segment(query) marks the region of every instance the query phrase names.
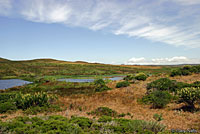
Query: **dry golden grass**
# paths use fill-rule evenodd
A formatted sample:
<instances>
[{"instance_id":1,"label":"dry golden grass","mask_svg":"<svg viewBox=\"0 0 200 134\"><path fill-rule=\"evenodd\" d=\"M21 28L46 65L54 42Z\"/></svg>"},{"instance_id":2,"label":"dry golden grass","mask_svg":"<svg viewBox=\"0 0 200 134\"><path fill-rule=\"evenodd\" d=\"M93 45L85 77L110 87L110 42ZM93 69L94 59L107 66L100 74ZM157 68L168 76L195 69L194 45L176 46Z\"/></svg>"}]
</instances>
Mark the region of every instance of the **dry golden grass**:
<instances>
[{"instance_id":1,"label":"dry golden grass","mask_svg":"<svg viewBox=\"0 0 200 134\"><path fill-rule=\"evenodd\" d=\"M91 111L101 106L108 107L120 113L130 113L133 115L133 119L149 120L153 120L153 115L157 113L159 114L162 113L164 120L160 122L168 127L166 129L192 129L192 128L200 130L200 112L195 112L195 113L173 110L179 108L185 104L177 104L173 103L169 104L166 108L162 109L151 109L149 105L142 105L136 101L144 95L145 95L146 89L146 84L152 81L161 77L166 77L164 76L153 76L144 81L137 82L128 87L122 88L115 88L116 82L109 83L109 87L114 89L109 91L87 95L83 94L61 97L59 99L59 103L63 104L63 107L67 107L67 110L60 112L50 114L53 115L57 114L69 117L73 115L83 116L91 118L93 117L86 114L86 113ZM195 75L179 77L170 78L179 81L186 82L190 83L196 81L200 81L200 75ZM9 116L3 120L6 120L17 116L24 115L19 111L10 115L6 114L0 114L3 115L7 115ZM72 109L69 109L69 105L73 105ZM83 109L80 112L80 106ZM125 118L131 118L126 116ZM38 115L43 115L42 113Z\"/></svg>"}]
</instances>

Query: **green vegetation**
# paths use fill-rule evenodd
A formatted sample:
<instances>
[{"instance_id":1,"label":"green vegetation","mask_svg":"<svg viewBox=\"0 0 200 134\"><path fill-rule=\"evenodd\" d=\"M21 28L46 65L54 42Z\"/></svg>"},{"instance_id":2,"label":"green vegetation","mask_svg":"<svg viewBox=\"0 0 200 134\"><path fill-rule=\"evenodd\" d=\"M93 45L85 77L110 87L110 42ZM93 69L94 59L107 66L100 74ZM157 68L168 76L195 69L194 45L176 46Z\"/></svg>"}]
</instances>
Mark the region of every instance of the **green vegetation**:
<instances>
[{"instance_id":1,"label":"green vegetation","mask_svg":"<svg viewBox=\"0 0 200 134\"><path fill-rule=\"evenodd\" d=\"M174 77L174 76L189 75L193 73L200 73L200 65L194 66L187 65L185 66L184 66L180 68L174 69L171 71L170 76Z\"/></svg>"},{"instance_id":2,"label":"green vegetation","mask_svg":"<svg viewBox=\"0 0 200 134\"><path fill-rule=\"evenodd\" d=\"M157 69L158 68L155 69L151 67L147 68L136 68L128 66L118 65L95 64L94 63L72 62L61 61L50 59L37 59L39 60L21 61L14 61L4 60L0 61L0 79L17 78L25 79L26 80L33 81L39 77L41 77L45 76L45 77L49 76L57 78L65 78L74 76L75 77L82 75L86 76L103 75L124 74L133 74L137 72L145 72L154 73L169 72L170 67L164 66Z\"/></svg>"},{"instance_id":3,"label":"green vegetation","mask_svg":"<svg viewBox=\"0 0 200 134\"><path fill-rule=\"evenodd\" d=\"M40 93L28 94L24 94L20 93L16 94L15 98L12 101L14 102L18 109L24 109L22 110L28 109L28 108L37 106L41 107L46 106L50 106L51 102L53 102L56 98L55 96L49 95L48 94L43 92L38 92Z\"/></svg>"},{"instance_id":4,"label":"green vegetation","mask_svg":"<svg viewBox=\"0 0 200 134\"><path fill-rule=\"evenodd\" d=\"M134 133L139 133L141 134L146 133L151 134L161 132L165 130L165 126L162 125L157 122L137 120L119 119L113 119L106 117L107 119L105 120L101 118L97 121L98 120L93 120L83 117L73 117L70 119L68 119L62 116L48 116L46 117L35 117L31 118L27 117L18 117L10 121L4 122L0 121L0 133L5 134L9 133L22 134L22 133L27 134L36 134L34 133L42 134L46 133L47 134L53 134L57 133L62 134L76 134L93 133L97 134L104 133L117 133L115 134L125 133L129 134Z\"/></svg>"},{"instance_id":5,"label":"green vegetation","mask_svg":"<svg viewBox=\"0 0 200 134\"><path fill-rule=\"evenodd\" d=\"M154 90L169 91L175 91L176 85L176 81L172 80L171 80L168 78L161 78L159 79L147 84L147 88L148 92L150 89Z\"/></svg>"},{"instance_id":6,"label":"green vegetation","mask_svg":"<svg viewBox=\"0 0 200 134\"><path fill-rule=\"evenodd\" d=\"M94 81L94 85L96 86L95 90L96 92L100 92L112 89L110 88L107 86L106 87L106 82L102 79L98 79Z\"/></svg>"},{"instance_id":7,"label":"green vegetation","mask_svg":"<svg viewBox=\"0 0 200 134\"><path fill-rule=\"evenodd\" d=\"M116 88L127 87L131 84L127 81L121 81L123 82L119 82L116 84Z\"/></svg>"},{"instance_id":8,"label":"green vegetation","mask_svg":"<svg viewBox=\"0 0 200 134\"><path fill-rule=\"evenodd\" d=\"M153 92L152 92L149 94L145 96L141 99L141 102L145 104L152 104L152 108L163 108L168 104L169 104L172 99L172 95L166 91L163 91L157 90Z\"/></svg>"},{"instance_id":9,"label":"green vegetation","mask_svg":"<svg viewBox=\"0 0 200 134\"><path fill-rule=\"evenodd\" d=\"M51 104L55 101L56 97L43 92L39 92L41 93L28 94L16 93L18 94L2 93L0 95L0 113L4 113L10 111L14 111L18 109L21 109L25 111L25 113L35 114L38 112L43 112L50 109L47 108L50 108L51 110L51 111L55 108L57 111L59 108L59 107L55 105L55 106Z\"/></svg>"},{"instance_id":10,"label":"green vegetation","mask_svg":"<svg viewBox=\"0 0 200 134\"><path fill-rule=\"evenodd\" d=\"M190 108L195 109L195 104L194 106L195 102L196 102L200 100L200 87L194 88L196 87L191 87L187 88L182 88L182 89L178 91L178 94L181 100L182 101L186 103Z\"/></svg>"},{"instance_id":11,"label":"green vegetation","mask_svg":"<svg viewBox=\"0 0 200 134\"><path fill-rule=\"evenodd\" d=\"M137 80L141 80L145 81L146 80L148 76L144 73L138 73L137 75L136 73L135 79Z\"/></svg>"},{"instance_id":12,"label":"green vegetation","mask_svg":"<svg viewBox=\"0 0 200 134\"><path fill-rule=\"evenodd\" d=\"M139 99L139 101L145 104L152 104L152 107L155 108L162 108L166 106L172 99L178 100L178 102L184 102L190 107L193 109L195 109L195 105L194 104L200 100L200 82L198 81L195 82L190 84L181 82L178 82L174 80L170 80L169 78L161 78L159 79L147 84L147 95L143 96L143 98L141 99ZM170 91L173 95L173 96L169 93Z\"/></svg>"}]
</instances>

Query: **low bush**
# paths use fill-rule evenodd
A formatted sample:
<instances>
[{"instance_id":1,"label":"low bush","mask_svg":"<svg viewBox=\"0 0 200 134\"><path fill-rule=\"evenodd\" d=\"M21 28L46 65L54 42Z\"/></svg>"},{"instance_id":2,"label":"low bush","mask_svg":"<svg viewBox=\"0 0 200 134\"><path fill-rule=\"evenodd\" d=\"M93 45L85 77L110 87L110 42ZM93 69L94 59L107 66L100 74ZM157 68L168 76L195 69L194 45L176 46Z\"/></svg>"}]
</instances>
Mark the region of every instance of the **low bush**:
<instances>
[{"instance_id":1,"label":"low bush","mask_svg":"<svg viewBox=\"0 0 200 134\"><path fill-rule=\"evenodd\" d=\"M98 119L98 122L108 122L112 121L112 117L104 115L102 116Z\"/></svg>"},{"instance_id":2,"label":"low bush","mask_svg":"<svg viewBox=\"0 0 200 134\"><path fill-rule=\"evenodd\" d=\"M130 81L135 79L134 76L135 75L129 75L131 74L128 75L125 77L124 78L125 81Z\"/></svg>"},{"instance_id":3,"label":"low bush","mask_svg":"<svg viewBox=\"0 0 200 134\"><path fill-rule=\"evenodd\" d=\"M172 91L172 92L176 90L177 86L176 88L176 81L172 80L171 80L168 78L161 78L159 79L147 84L147 87L148 93L150 89L156 90L167 91Z\"/></svg>"},{"instance_id":4,"label":"low bush","mask_svg":"<svg viewBox=\"0 0 200 134\"><path fill-rule=\"evenodd\" d=\"M98 116L103 116L103 115L107 116L116 117L117 116L117 112L107 107L98 107L97 109L89 113L90 114Z\"/></svg>"},{"instance_id":5,"label":"low bush","mask_svg":"<svg viewBox=\"0 0 200 134\"><path fill-rule=\"evenodd\" d=\"M0 113L5 113L5 112L17 110L17 109L16 105L12 102L3 102L5 103L0 103Z\"/></svg>"},{"instance_id":6,"label":"low bush","mask_svg":"<svg viewBox=\"0 0 200 134\"><path fill-rule=\"evenodd\" d=\"M85 117L74 117L74 116L70 119L70 123L79 125L79 127L83 128L81 129L86 129L91 127L92 121L89 119Z\"/></svg>"},{"instance_id":7,"label":"low bush","mask_svg":"<svg viewBox=\"0 0 200 134\"><path fill-rule=\"evenodd\" d=\"M137 80L141 80L145 81L146 80L148 76L144 73L138 73L137 75L136 73L135 79Z\"/></svg>"},{"instance_id":8,"label":"low bush","mask_svg":"<svg viewBox=\"0 0 200 134\"><path fill-rule=\"evenodd\" d=\"M141 102L145 104L152 104L152 107L155 108L162 108L166 106L172 99L173 98L171 94L166 91L162 91L158 90L153 92L152 92L149 94L145 96L141 99Z\"/></svg>"},{"instance_id":9,"label":"low bush","mask_svg":"<svg viewBox=\"0 0 200 134\"><path fill-rule=\"evenodd\" d=\"M8 101L15 97L15 94L13 93L0 93L0 103L3 103Z\"/></svg>"},{"instance_id":10,"label":"low bush","mask_svg":"<svg viewBox=\"0 0 200 134\"><path fill-rule=\"evenodd\" d=\"M195 87L197 88L193 87L189 87L187 88L182 88L182 89L178 91L178 94L181 100L182 101L186 103L187 105L193 109L195 109L195 105L194 105L196 102L200 100L200 87Z\"/></svg>"},{"instance_id":11,"label":"low bush","mask_svg":"<svg viewBox=\"0 0 200 134\"><path fill-rule=\"evenodd\" d=\"M119 82L116 84L116 88L126 87L130 85L131 84L127 81L121 81L123 82Z\"/></svg>"},{"instance_id":12,"label":"low bush","mask_svg":"<svg viewBox=\"0 0 200 134\"><path fill-rule=\"evenodd\" d=\"M100 92L112 89L107 86L106 85L105 81L102 79L98 79L94 81L95 87L96 85L95 92Z\"/></svg>"}]
</instances>

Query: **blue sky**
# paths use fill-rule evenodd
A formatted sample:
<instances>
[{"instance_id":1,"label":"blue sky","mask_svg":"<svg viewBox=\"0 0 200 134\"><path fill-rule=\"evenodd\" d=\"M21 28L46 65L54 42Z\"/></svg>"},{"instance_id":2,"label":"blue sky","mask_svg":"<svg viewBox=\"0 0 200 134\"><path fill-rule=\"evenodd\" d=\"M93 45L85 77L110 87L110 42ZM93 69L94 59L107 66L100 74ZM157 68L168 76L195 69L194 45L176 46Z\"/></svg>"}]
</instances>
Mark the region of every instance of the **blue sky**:
<instances>
[{"instance_id":1,"label":"blue sky","mask_svg":"<svg viewBox=\"0 0 200 134\"><path fill-rule=\"evenodd\" d=\"M147 0L117 0L32 0L0 0L0 57L16 60L43 58L51 58L69 61L75 61L79 60L91 62L98 62L116 64L167 64L200 63L200 0Z\"/></svg>"}]
</instances>

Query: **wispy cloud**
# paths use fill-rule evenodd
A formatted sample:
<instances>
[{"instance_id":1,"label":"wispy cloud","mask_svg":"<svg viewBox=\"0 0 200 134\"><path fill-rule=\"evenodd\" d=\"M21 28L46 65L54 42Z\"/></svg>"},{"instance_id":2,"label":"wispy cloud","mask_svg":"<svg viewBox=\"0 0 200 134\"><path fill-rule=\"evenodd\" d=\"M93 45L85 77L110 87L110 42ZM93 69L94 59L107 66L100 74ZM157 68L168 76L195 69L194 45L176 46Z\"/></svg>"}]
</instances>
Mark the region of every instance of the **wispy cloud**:
<instances>
[{"instance_id":1,"label":"wispy cloud","mask_svg":"<svg viewBox=\"0 0 200 134\"><path fill-rule=\"evenodd\" d=\"M60 23L64 24L68 26L73 26L84 27L93 30L104 30L112 33L118 35L127 35L131 37L136 37L143 38L154 41L168 44L176 46L183 46L193 48L200 47L200 15L199 11L200 7L200 0L165 0L159 1L149 0L147 3L146 0L123 0L125 1L111 0L66 0L19 0L20 5L15 3L10 0L0 0L0 14L5 14L9 9L13 7L13 12L21 16L25 19L30 21L46 23Z\"/></svg>"},{"instance_id":2,"label":"wispy cloud","mask_svg":"<svg viewBox=\"0 0 200 134\"><path fill-rule=\"evenodd\" d=\"M125 61L125 64L132 65L170 65L185 64L200 64L200 59L186 58L188 57L180 56L175 56L177 57L166 58L162 58L146 59L142 57L140 58L133 58L129 59L126 63Z\"/></svg>"},{"instance_id":3,"label":"wispy cloud","mask_svg":"<svg viewBox=\"0 0 200 134\"><path fill-rule=\"evenodd\" d=\"M10 0L0 0L0 15L8 15L10 11L10 10L12 7L12 1Z\"/></svg>"}]
</instances>

